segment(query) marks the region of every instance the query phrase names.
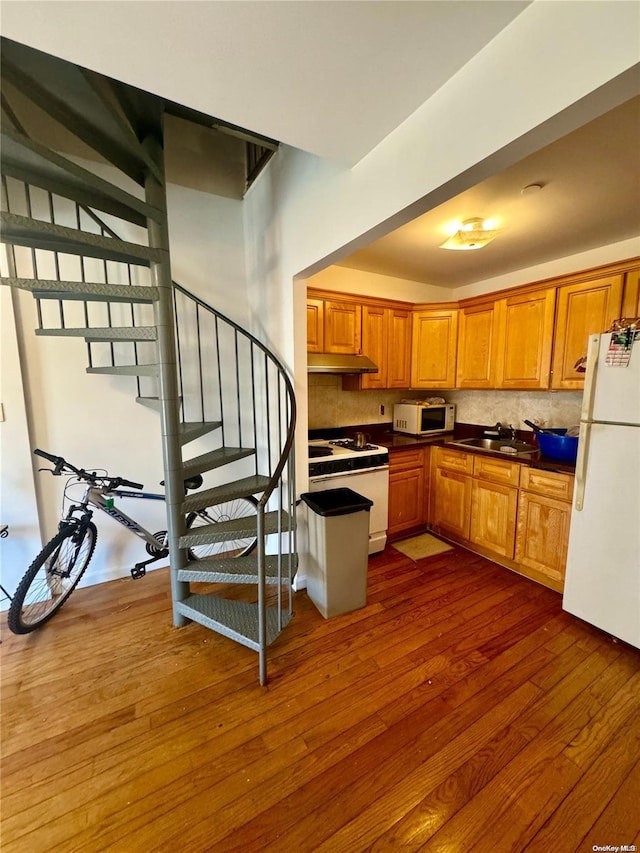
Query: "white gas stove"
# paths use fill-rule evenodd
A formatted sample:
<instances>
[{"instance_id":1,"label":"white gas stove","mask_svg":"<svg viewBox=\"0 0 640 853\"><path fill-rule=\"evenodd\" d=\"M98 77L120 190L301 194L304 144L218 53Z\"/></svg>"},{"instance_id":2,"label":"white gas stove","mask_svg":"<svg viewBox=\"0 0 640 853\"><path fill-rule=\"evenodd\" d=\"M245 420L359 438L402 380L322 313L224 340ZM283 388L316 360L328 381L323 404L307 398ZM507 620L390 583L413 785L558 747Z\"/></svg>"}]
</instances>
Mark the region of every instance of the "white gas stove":
<instances>
[{"instance_id":1,"label":"white gas stove","mask_svg":"<svg viewBox=\"0 0 640 853\"><path fill-rule=\"evenodd\" d=\"M388 501L389 479L388 448L368 443L364 448L356 448L353 439L343 439L327 440L320 439L309 442L309 488L311 492L339 488L349 488L373 501L370 517L369 554L384 550L386 543L386 532L388 524Z\"/></svg>"}]
</instances>

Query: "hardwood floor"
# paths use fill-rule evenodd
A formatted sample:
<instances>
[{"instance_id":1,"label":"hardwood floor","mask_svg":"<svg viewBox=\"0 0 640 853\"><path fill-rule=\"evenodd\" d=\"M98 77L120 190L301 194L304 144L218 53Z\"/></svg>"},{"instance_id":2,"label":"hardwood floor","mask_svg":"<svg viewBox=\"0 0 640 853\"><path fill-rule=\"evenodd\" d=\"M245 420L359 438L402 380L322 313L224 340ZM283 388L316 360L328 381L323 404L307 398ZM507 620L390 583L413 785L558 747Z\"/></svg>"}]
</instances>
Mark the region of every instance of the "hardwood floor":
<instances>
[{"instance_id":1,"label":"hardwood floor","mask_svg":"<svg viewBox=\"0 0 640 853\"><path fill-rule=\"evenodd\" d=\"M592 852L597 846L640 844L640 653L562 612L559 595L458 548L416 564L391 548L370 560L367 608L325 622L303 592L296 594L294 623L272 648L267 688L257 684L257 655L194 624L178 630L171 625L167 570L158 570L139 582L124 580L78 591L49 626L28 637L12 636L3 622L2 667L3 806L2 847L4 853L71 853L75 851L310 851L421 850L451 853L494 851Z\"/></svg>"}]
</instances>

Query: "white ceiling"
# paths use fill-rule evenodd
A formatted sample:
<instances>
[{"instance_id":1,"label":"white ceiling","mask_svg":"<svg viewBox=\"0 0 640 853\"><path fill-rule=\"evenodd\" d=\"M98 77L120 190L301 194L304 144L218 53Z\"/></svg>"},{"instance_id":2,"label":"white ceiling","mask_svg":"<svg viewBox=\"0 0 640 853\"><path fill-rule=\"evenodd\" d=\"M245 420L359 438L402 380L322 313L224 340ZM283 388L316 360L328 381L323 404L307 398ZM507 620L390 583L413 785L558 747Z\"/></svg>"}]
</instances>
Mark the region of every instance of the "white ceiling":
<instances>
[{"instance_id":1,"label":"white ceiling","mask_svg":"<svg viewBox=\"0 0 640 853\"><path fill-rule=\"evenodd\" d=\"M180 1L77 2L65 0L4 0L1 7L3 35L245 128L325 158L353 165L385 138L530 4L531 0L437 0L422 2L399 0L306 0L302 2L184 0Z\"/></svg>"},{"instance_id":2,"label":"white ceiling","mask_svg":"<svg viewBox=\"0 0 640 853\"><path fill-rule=\"evenodd\" d=\"M102 2L79 3L67 0L2 0L3 35L324 158L353 165L396 128L530 4L513 0L362 0L275 2L271 0L209 0ZM640 235L640 100L601 118L352 255L343 264L435 285L456 287L599 246ZM445 239L442 229L447 222L474 216L500 218L504 232L491 244L476 252L450 252L437 248ZM521 196L521 188L535 181L545 185L537 196Z\"/></svg>"},{"instance_id":3,"label":"white ceiling","mask_svg":"<svg viewBox=\"0 0 640 853\"><path fill-rule=\"evenodd\" d=\"M440 286L454 288L530 266L640 236L640 97L637 97L398 229L345 259L339 265ZM496 220L501 231L498 237L482 249L471 251L452 251L439 248L447 236L446 225L474 217ZM522 194L522 188L537 182L544 188L535 194Z\"/></svg>"}]
</instances>

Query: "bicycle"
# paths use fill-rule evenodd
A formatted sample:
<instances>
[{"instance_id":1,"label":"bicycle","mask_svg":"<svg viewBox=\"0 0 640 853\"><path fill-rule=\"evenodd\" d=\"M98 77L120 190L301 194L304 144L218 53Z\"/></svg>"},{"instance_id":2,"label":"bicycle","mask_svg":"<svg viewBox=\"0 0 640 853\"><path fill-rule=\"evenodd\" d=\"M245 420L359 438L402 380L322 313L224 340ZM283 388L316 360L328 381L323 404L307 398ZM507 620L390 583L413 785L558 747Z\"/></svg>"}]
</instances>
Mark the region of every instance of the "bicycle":
<instances>
[{"instance_id":1,"label":"bicycle","mask_svg":"<svg viewBox=\"0 0 640 853\"><path fill-rule=\"evenodd\" d=\"M40 471L49 471L55 476L70 475L64 489L62 518L58 526L58 532L43 548L20 581L8 612L8 626L14 634L28 634L48 622L68 599L82 577L93 555L97 540L97 528L92 519L94 511L90 506L103 512L143 540L150 558L135 565L131 572L133 579L143 578L148 564L168 556L167 531L151 533L123 511L115 507L115 498L133 498L149 500L166 500L163 494L123 491L122 486L142 491L144 485L119 477L110 477L107 472L89 471L76 467L61 457L36 449L33 453L52 462L54 469L41 467ZM257 499L249 496L207 507L187 514L186 529L256 514ZM256 537L240 539L192 547L188 550L189 560L237 558L252 553L257 543ZM68 495L69 488L81 483L85 486L81 499L75 504ZM199 488L204 480L199 474L185 480L185 491ZM70 505L65 514L64 509L68 501Z\"/></svg>"}]
</instances>

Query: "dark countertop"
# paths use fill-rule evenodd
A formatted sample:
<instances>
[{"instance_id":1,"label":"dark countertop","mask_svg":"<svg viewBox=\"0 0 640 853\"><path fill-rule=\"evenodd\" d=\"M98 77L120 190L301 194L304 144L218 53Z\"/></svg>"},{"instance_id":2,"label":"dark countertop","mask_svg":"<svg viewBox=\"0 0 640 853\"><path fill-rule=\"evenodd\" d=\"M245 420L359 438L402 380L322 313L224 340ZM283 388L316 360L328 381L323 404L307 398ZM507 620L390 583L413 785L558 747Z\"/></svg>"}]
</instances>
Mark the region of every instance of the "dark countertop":
<instances>
[{"instance_id":1,"label":"dark countertop","mask_svg":"<svg viewBox=\"0 0 640 853\"><path fill-rule=\"evenodd\" d=\"M387 448L391 454L399 450L427 446L441 446L450 445L452 439L475 437L479 436L487 428L481 425L457 423L453 432L429 436L415 436L394 432L391 423L386 424L364 425L339 429L341 436L350 436L357 431L365 432L371 442ZM520 457L505 456L504 458L531 467L563 473L575 474L575 463L570 463L543 456L537 449L536 454L528 459ZM516 437L520 440L532 444L533 433L529 431L519 431ZM495 457L495 453L488 452L477 449L469 450L456 446L451 447L456 450Z\"/></svg>"}]
</instances>

